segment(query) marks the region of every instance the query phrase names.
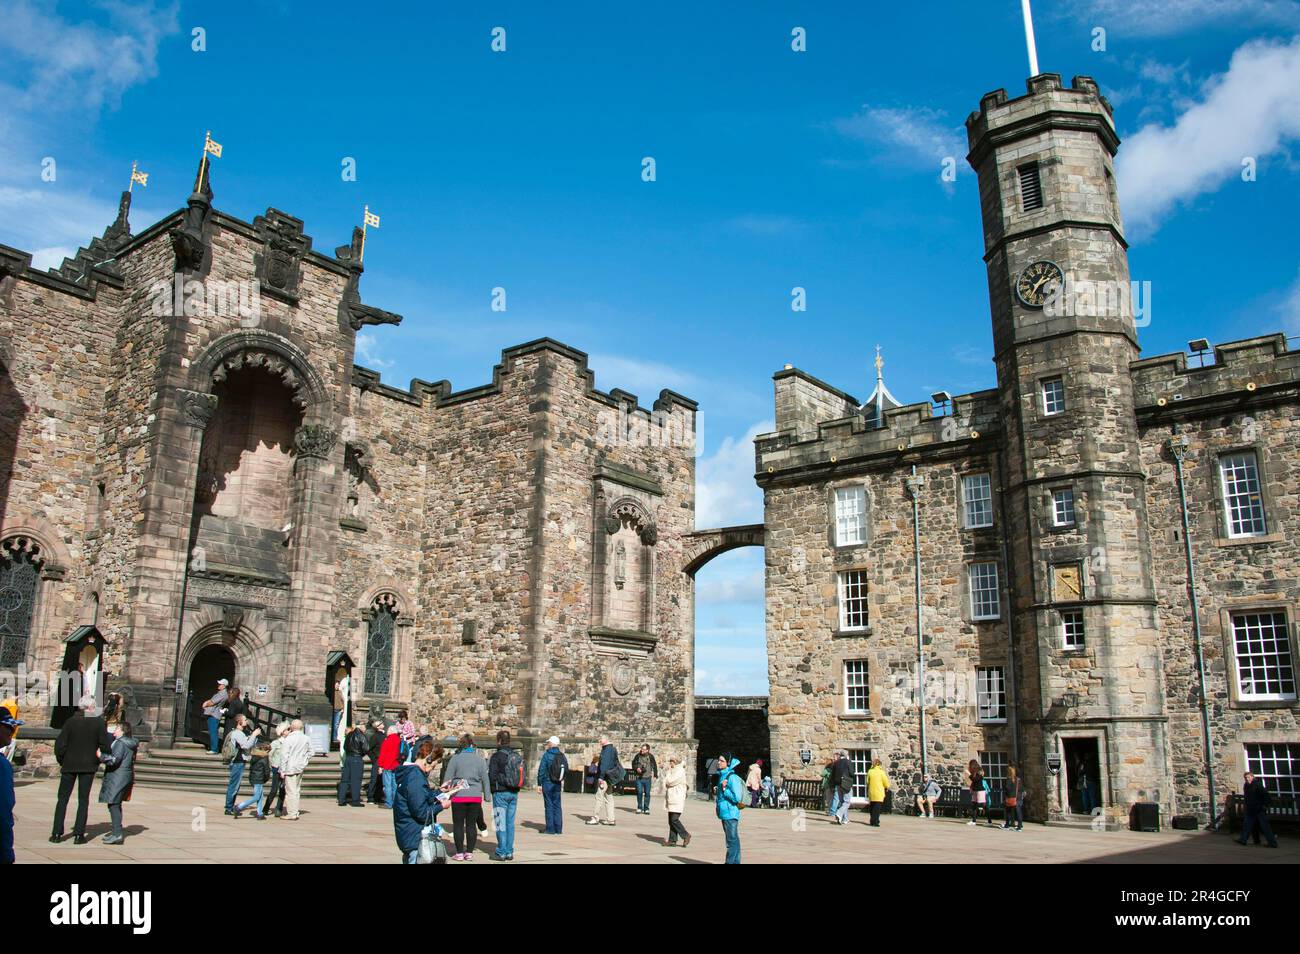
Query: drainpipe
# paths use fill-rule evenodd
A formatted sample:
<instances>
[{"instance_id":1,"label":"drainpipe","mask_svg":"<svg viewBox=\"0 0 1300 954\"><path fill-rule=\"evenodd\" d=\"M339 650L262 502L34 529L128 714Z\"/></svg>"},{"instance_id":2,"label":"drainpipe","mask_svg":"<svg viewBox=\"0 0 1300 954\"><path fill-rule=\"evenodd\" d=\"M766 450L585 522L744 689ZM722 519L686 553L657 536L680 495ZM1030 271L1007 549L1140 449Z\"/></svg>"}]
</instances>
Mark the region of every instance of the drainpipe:
<instances>
[{"instance_id":1,"label":"drainpipe","mask_svg":"<svg viewBox=\"0 0 1300 954\"><path fill-rule=\"evenodd\" d=\"M1199 685L1199 700L1203 737L1203 754L1208 787L1209 808L1207 830L1217 830L1217 797L1214 775L1213 746L1205 677L1205 662L1203 654L1198 595L1195 579L1194 560L1190 537L1189 516L1183 462L1189 446L1188 438L1179 432L1178 424L1174 424L1174 435L1166 443L1174 459L1178 485L1187 577L1187 585L1190 599Z\"/></svg>"},{"instance_id":2,"label":"drainpipe","mask_svg":"<svg viewBox=\"0 0 1300 954\"><path fill-rule=\"evenodd\" d=\"M914 563L915 583L917 674L917 711L919 722L921 757L921 771L924 776L928 771L925 707L926 703L925 680L925 659L923 646L921 564L919 521L919 497L924 485L925 477L917 474L916 466L912 465L911 476L906 479L906 485L912 500L914 539Z\"/></svg>"},{"instance_id":3,"label":"drainpipe","mask_svg":"<svg viewBox=\"0 0 1300 954\"><path fill-rule=\"evenodd\" d=\"M1007 584L1008 683L1014 692L1013 704L1008 706L1008 721L1012 745L1012 761L1017 767L1018 773L1024 774L1025 768L1021 763L1018 716L1020 687L1017 681L1015 611L1009 540L1009 526L1007 512L1006 470L1002 451L997 455L998 476L998 489L1001 549Z\"/></svg>"}]
</instances>

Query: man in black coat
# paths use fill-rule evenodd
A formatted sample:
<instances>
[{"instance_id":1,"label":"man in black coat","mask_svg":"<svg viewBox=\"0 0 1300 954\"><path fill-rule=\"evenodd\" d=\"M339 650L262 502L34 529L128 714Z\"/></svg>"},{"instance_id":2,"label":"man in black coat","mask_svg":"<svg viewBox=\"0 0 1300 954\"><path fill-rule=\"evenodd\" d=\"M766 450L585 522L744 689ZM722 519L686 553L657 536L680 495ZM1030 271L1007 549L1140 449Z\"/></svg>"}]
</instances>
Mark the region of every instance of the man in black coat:
<instances>
[{"instance_id":1,"label":"man in black coat","mask_svg":"<svg viewBox=\"0 0 1300 954\"><path fill-rule=\"evenodd\" d=\"M387 733L387 727L383 720L375 718L371 721L366 731L366 738L368 745L368 755L370 763L370 778L367 788L367 801L371 804L384 805L382 782L378 767L379 754Z\"/></svg>"},{"instance_id":2,"label":"man in black coat","mask_svg":"<svg viewBox=\"0 0 1300 954\"><path fill-rule=\"evenodd\" d=\"M362 807L361 795L363 768L363 759L370 749L363 726L354 725L349 730L342 744L344 756L338 788L338 806Z\"/></svg>"},{"instance_id":3,"label":"man in black coat","mask_svg":"<svg viewBox=\"0 0 1300 954\"><path fill-rule=\"evenodd\" d=\"M1253 773L1248 771L1244 775L1243 795L1244 807L1244 815L1242 831L1239 844L1246 845L1251 834L1258 845L1261 832L1266 839L1270 848L1278 848L1278 843L1267 819L1267 809L1270 803L1269 794L1261 779L1256 778Z\"/></svg>"},{"instance_id":4,"label":"man in black coat","mask_svg":"<svg viewBox=\"0 0 1300 954\"><path fill-rule=\"evenodd\" d=\"M101 765L100 754L111 752L113 740L102 717L94 714L99 706L95 696L88 694L79 699L78 710L64 725L55 743L55 757L62 769L50 842L57 843L63 838L67 805L75 785L78 795L78 807L73 831L75 844L84 844L89 806L89 797L97 769Z\"/></svg>"}]
</instances>

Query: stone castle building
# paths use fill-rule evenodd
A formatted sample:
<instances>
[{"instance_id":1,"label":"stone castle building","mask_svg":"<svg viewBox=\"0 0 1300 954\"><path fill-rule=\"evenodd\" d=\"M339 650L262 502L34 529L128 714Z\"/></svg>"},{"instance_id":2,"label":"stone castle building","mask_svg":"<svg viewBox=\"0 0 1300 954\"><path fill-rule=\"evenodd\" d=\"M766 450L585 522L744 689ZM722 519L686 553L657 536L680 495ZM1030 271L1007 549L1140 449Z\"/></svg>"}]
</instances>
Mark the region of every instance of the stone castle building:
<instances>
[{"instance_id":1,"label":"stone castle building","mask_svg":"<svg viewBox=\"0 0 1300 954\"><path fill-rule=\"evenodd\" d=\"M1297 553L1288 536L1300 515L1300 359L1280 334L1217 346L1212 364L1191 368L1184 354L1140 358L1134 311L1110 293L1130 281L1111 158L1119 147L1110 107L1090 79L1039 75L1021 98L991 92L968 121L971 163L979 177L998 387L903 407L882 383L865 402L792 367L775 374L776 431L756 440L756 478L765 495L764 525L694 530L695 402L664 390L648 411L627 391L598 392L583 353L546 339L506 349L488 384L462 391L419 380L400 391L353 363L357 331L401 318L361 302L361 239L323 255L299 220L272 208L249 223L215 210L206 164L184 209L133 235L126 194L116 223L58 270L32 270L31 255L0 245L0 673L96 673L129 696L147 740L163 746L204 733L198 707L220 675L244 687L258 715L329 723L335 680L349 672L353 706L411 712L444 732L513 730L526 745L555 732L572 754L588 753L599 734L696 758L693 574L717 554L740 546L765 546L770 752L777 774L809 778L835 748L882 759L905 788L925 769L952 785L973 756L999 781L1013 764L1025 774L1032 818L1065 817L1099 805L1117 821L1134 801L1155 801L1165 814L1208 811L1208 760L1220 803L1249 764L1285 796L1300 788L1300 732L1296 718ZM736 711L755 754L763 703L705 700L699 737L715 747ZM66 713L52 700L24 708L23 738L40 740Z\"/></svg>"},{"instance_id":2,"label":"stone castle building","mask_svg":"<svg viewBox=\"0 0 1300 954\"><path fill-rule=\"evenodd\" d=\"M968 759L980 758L996 787L1014 764L1026 780L1032 818L1086 814L1094 804L1118 822L1135 802L1156 802L1164 815L1207 812L1206 724L1219 806L1250 766L1279 794L1294 798L1300 785L1300 749L1295 672L1299 558L1290 536L1300 519L1300 358L1279 334L1217 346L1212 364L1190 368L1183 353L1141 359L1132 303L1105 291L1129 287L1126 245L1111 162L1119 145L1109 105L1090 78L1032 77L1025 97L990 92L967 121L971 164L978 176L997 370L996 389L900 407L882 384L865 403L792 367L775 374L776 432L756 439L757 479L765 494L766 600L772 758L778 772L808 776L836 748L849 750L862 771L877 756L906 784L924 770L955 786ZM1199 653L1204 662L1205 709L1201 705Z\"/></svg>"},{"instance_id":3,"label":"stone castle building","mask_svg":"<svg viewBox=\"0 0 1300 954\"><path fill-rule=\"evenodd\" d=\"M269 720L300 713L309 721L329 724L334 684L346 671L356 710L410 708L413 718L450 733L509 728L528 745L555 732L581 752L603 732L692 757L693 579L682 567L708 549L693 533L695 402L665 389L648 411L629 392L598 392L584 353L547 339L507 349L488 384L457 392L445 381L395 389L352 361L359 329L402 320L360 300L360 233L331 255L316 250L301 221L272 208L249 223L217 211L205 163L185 208L133 235L126 192L115 224L59 269L33 270L30 255L0 245L0 670L39 674L28 690L58 672L102 673L108 689L125 689L153 745L204 735L201 705L223 675ZM69 699L26 704L23 738L39 740Z\"/></svg>"}]
</instances>

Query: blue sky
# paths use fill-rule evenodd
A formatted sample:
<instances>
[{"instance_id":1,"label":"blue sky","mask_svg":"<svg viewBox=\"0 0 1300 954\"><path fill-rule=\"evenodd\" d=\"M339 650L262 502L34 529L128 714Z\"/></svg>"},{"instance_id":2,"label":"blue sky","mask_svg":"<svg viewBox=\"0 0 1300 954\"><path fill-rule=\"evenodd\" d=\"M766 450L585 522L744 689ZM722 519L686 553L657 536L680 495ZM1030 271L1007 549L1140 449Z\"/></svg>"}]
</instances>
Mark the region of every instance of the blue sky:
<instances>
[{"instance_id":1,"label":"blue sky","mask_svg":"<svg viewBox=\"0 0 1300 954\"><path fill-rule=\"evenodd\" d=\"M321 251L344 243L367 202L383 219L368 245L364 300L407 316L402 326L366 330L358 359L403 387L414 376L469 387L486 381L501 348L547 334L591 353L599 384L652 397L667 386L702 402L705 442L698 475L701 526L759 522L762 498L752 483L752 436L771 427L771 372L790 362L863 398L870 389L875 344L883 346L890 389L902 401L994 385L976 181L964 162L964 119L988 89L1021 93L1028 66L1016 0L896 5L818 2L621 5L508 3L395 5L315 4L304 18L293 3L0 3L0 242L37 253L38 265L53 265L108 224L134 158L152 175L131 216L137 229L184 203L206 128L225 148L212 173L217 207L248 220L272 205L302 218ZM1291 224L1300 216L1300 4L1291 0L1038 0L1035 15L1041 69L1096 77L1113 104L1123 140L1117 169L1135 279L1152 281L1152 323L1141 334L1146 354L1182 349L1192 336L1222 341L1278 330L1300 333L1300 261ZM737 550L698 576L698 691L764 692L761 553ZM940 181L943 157L959 160L956 182ZM807 312L790 310L792 287L807 289ZM492 288L506 289L507 312L490 310ZM655 158L657 181L642 181L642 158ZM793 28L806 30L806 52L791 50ZM506 51L491 50L493 28L505 28ZM356 182L339 175L345 157L356 159ZM1241 180L1242 158L1255 159L1255 181ZM56 160L55 181L41 179L45 157Z\"/></svg>"}]
</instances>

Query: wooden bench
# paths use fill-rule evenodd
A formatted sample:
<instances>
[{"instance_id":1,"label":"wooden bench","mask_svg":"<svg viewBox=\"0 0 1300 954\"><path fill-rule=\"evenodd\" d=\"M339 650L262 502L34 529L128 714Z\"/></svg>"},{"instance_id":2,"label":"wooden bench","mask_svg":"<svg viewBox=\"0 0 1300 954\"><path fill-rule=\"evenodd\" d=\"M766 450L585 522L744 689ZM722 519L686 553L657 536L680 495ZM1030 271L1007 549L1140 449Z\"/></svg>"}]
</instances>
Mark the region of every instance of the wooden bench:
<instances>
[{"instance_id":1,"label":"wooden bench","mask_svg":"<svg viewBox=\"0 0 1300 954\"><path fill-rule=\"evenodd\" d=\"M790 806L816 810L824 807L824 792L821 779L784 779L784 788L788 795Z\"/></svg>"},{"instance_id":2,"label":"wooden bench","mask_svg":"<svg viewBox=\"0 0 1300 954\"><path fill-rule=\"evenodd\" d=\"M1270 805L1266 812L1270 825L1278 823L1296 824L1300 822L1300 807L1296 799L1270 794ZM1229 831L1241 830L1244 820L1244 795L1237 793L1229 796L1227 810Z\"/></svg>"},{"instance_id":3,"label":"wooden bench","mask_svg":"<svg viewBox=\"0 0 1300 954\"><path fill-rule=\"evenodd\" d=\"M941 785L941 794L934 806L935 815L950 815L954 817L969 817L972 809L972 796L968 786L960 785ZM990 816L1005 816L1002 789L994 786L989 794L988 808ZM908 814L919 815L916 804L916 797L921 791L920 787L910 790L909 801L904 810Z\"/></svg>"}]
</instances>

